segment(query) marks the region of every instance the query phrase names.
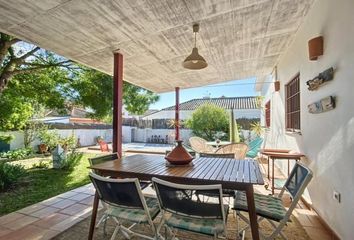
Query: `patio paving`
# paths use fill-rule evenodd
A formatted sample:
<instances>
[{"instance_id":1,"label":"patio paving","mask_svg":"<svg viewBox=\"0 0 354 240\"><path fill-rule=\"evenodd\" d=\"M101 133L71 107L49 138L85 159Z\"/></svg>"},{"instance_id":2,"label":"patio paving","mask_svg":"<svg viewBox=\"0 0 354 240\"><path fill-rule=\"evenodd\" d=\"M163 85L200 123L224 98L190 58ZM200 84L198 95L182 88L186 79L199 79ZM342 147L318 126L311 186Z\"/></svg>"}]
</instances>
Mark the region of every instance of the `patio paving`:
<instances>
[{"instance_id":1,"label":"patio paving","mask_svg":"<svg viewBox=\"0 0 354 240\"><path fill-rule=\"evenodd\" d=\"M65 231L76 224L82 222L80 226L85 224L85 220L89 217L91 213L94 191L92 184L86 185L59 195L17 211L4 216L0 217L0 240L35 239L51 239ZM319 239L324 240L335 238L324 228L315 212L308 210L304 204L300 203L293 213L310 238L315 240ZM271 193L262 186L258 186L255 191L266 194ZM147 189L143 192L154 194L153 189ZM276 169L276 176L281 176L280 171ZM289 201L289 198L285 198L284 201ZM263 164L264 170L268 168Z\"/></svg>"}]
</instances>

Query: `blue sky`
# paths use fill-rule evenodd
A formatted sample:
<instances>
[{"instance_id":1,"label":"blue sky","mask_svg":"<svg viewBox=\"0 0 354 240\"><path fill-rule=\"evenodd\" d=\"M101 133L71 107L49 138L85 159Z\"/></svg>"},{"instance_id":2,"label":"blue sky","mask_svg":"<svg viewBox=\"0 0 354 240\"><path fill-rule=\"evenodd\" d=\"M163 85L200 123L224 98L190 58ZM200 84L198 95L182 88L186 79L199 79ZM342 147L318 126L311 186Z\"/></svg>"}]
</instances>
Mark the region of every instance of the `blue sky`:
<instances>
[{"instance_id":1,"label":"blue sky","mask_svg":"<svg viewBox=\"0 0 354 240\"><path fill-rule=\"evenodd\" d=\"M180 103L193 99L198 98L202 98L206 96L209 96L213 98L224 96L227 97L255 96L259 95L255 90L255 84L256 78L251 78L249 79L230 81L224 83L206 86L196 88L182 89L180 91ZM150 109L159 109L175 105L175 92L166 92L168 93L159 94L160 98L159 101L154 104L150 105Z\"/></svg>"}]
</instances>

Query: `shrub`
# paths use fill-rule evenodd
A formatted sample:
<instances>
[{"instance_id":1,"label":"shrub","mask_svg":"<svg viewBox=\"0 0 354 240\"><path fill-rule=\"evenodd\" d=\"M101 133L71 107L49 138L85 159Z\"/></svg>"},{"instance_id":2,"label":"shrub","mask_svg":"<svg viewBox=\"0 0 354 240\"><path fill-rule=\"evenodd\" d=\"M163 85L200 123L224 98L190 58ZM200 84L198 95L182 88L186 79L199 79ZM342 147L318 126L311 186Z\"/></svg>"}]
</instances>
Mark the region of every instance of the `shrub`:
<instances>
[{"instance_id":1,"label":"shrub","mask_svg":"<svg viewBox=\"0 0 354 240\"><path fill-rule=\"evenodd\" d=\"M80 162L83 156L83 153L81 152L77 152L74 150L70 153L69 153L63 161L61 165L61 169L64 170L68 170L70 171L74 169Z\"/></svg>"},{"instance_id":2,"label":"shrub","mask_svg":"<svg viewBox=\"0 0 354 240\"><path fill-rule=\"evenodd\" d=\"M0 135L0 141L4 142L9 144L14 138L14 136L12 135Z\"/></svg>"},{"instance_id":3,"label":"shrub","mask_svg":"<svg viewBox=\"0 0 354 240\"><path fill-rule=\"evenodd\" d=\"M38 134L38 136L41 142L42 143L48 146L50 150L52 150L56 147L60 140L60 136L57 131L54 130L50 131L48 129L44 128L43 129L42 128Z\"/></svg>"},{"instance_id":4,"label":"shrub","mask_svg":"<svg viewBox=\"0 0 354 240\"><path fill-rule=\"evenodd\" d=\"M75 148L77 144L77 140L74 135L71 135L67 137L61 137L59 133L55 130L51 130L51 131L46 128L42 128L39 133L38 135L42 143L48 146L50 151L54 150L57 145L60 145L65 151L70 150Z\"/></svg>"},{"instance_id":5,"label":"shrub","mask_svg":"<svg viewBox=\"0 0 354 240\"><path fill-rule=\"evenodd\" d=\"M23 176L26 172L23 166L19 165L12 165L8 163L0 161L0 191L3 191L7 189L12 185L17 182L19 178Z\"/></svg>"},{"instance_id":6,"label":"shrub","mask_svg":"<svg viewBox=\"0 0 354 240\"><path fill-rule=\"evenodd\" d=\"M192 129L193 133L197 136L201 137L208 140L215 140L215 133L220 132L228 133L229 129L229 117L227 113L224 109L212 104L204 104L194 111L191 118L187 120L186 125L188 128ZM229 137L225 134L224 139L226 139Z\"/></svg>"},{"instance_id":7,"label":"shrub","mask_svg":"<svg viewBox=\"0 0 354 240\"><path fill-rule=\"evenodd\" d=\"M0 153L0 157L2 158L6 158L12 161L13 160L19 160L28 158L33 156L33 152L32 148L20 148L22 149L11 150L7 152L4 153Z\"/></svg>"},{"instance_id":8,"label":"shrub","mask_svg":"<svg viewBox=\"0 0 354 240\"><path fill-rule=\"evenodd\" d=\"M34 163L32 164L32 168L45 169L47 169L49 167L49 163L46 162L42 160L41 159L38 163Z\"/></svg>"}]
</instances>

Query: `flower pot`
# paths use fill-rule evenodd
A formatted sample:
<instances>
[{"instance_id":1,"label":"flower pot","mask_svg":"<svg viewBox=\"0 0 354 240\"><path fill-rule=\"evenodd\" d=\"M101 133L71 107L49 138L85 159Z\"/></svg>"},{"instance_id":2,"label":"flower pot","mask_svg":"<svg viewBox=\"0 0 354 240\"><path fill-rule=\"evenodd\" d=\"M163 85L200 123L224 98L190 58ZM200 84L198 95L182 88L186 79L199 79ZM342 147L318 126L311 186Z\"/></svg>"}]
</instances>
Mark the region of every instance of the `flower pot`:
<instances>
[{"instance_id":1,"label":"flower pot","mask_svg":"<svg viewBox=\"0 0 354 240\"><path fill-rule=\"evenodd\" d=\"M45 144L40 144L39 143L38 148L39 153L46 153L48 150L48 146Z\"/></svg>"}]
</instances>

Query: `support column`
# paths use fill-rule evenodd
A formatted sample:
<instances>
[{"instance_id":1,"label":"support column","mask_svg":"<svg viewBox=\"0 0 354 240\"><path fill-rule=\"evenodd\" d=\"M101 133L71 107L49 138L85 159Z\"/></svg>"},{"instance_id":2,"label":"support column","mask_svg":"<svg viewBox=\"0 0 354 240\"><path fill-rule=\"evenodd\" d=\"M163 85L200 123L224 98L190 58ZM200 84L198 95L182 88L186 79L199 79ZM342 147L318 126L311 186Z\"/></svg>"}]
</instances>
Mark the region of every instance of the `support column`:
<instances>
[{"instance_id":1,"label":"support column","mask_svg":"<svg viewBox=\"0 0 354 240\"><path fill-rule=\"evenodd\" d=\"M123 100L122 102L123 94L123 55L118 52L114 52L114 61L113 84L113 137L112 142L113 152L117 152L120 157L122 156L122 108Z\"/></svg>"},{"instance_id":2,"label":"support column","mask_svg":"<svg viewBox=\"0 0 354 240\"><path fill-rule=\"evenodd\" d=\"M175 104L176 102L175 109L175 139L176 141L179 140L179 126L180 128L179 123L179 92L180 88L178 87L176 87L175 90Z\"/></svg>"}]
</instances>

